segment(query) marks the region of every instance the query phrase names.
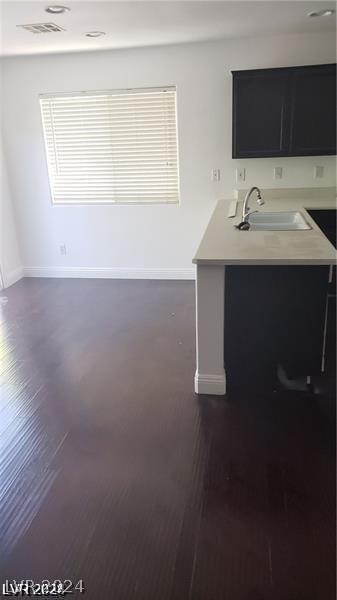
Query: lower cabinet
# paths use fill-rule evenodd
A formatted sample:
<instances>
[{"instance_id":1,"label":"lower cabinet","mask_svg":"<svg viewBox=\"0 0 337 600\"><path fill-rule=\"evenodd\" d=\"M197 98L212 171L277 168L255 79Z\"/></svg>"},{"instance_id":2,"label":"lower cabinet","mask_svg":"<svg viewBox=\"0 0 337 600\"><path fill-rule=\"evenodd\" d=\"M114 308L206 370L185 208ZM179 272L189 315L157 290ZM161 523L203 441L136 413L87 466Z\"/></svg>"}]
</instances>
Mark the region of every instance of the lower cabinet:
<instances>
[{"instance_id":1,"label":"lower cabinet","mask_svg":"<svg viewBox=\"0 0 337 600\"><path fill-rule=\"evenodd\" d=\"M326 209L322 210L314 209L308 209L307 211L314 220L319 227L330 242L336 249L337 225L337 213L336 209ZM329 293L336 295L336 266L334 266L330 268L332 269L330 280Z\"/></svg>"},{"instance_id":2,"label":"lower cabinet","mask_svg":"<svg viewBox=\"0 0 337 600\"><path fill-rule=\"evenodd\" d=\"M253 383L265 387L272 386L276 381L277 365L281 364L289 377L319 374L321 370L325 328L325 323L329 270L329 266L230 266L226 268L225 287L225 310L224 355L228 386L229 390Z\"/></svg>"},{"instance_id":3,"label":"lower cabinet","mask_svg":"<svg viewBox=\"0 0 337 600\"><path fill-rule=\"evenodd\" d=\"M325 374L329 377L336 377L336 296L330 295L329 294L327 302L326 323L325 337L324 340L324 355L323 353L324 361L324 370Z\"/></svg>"}]
</instances>

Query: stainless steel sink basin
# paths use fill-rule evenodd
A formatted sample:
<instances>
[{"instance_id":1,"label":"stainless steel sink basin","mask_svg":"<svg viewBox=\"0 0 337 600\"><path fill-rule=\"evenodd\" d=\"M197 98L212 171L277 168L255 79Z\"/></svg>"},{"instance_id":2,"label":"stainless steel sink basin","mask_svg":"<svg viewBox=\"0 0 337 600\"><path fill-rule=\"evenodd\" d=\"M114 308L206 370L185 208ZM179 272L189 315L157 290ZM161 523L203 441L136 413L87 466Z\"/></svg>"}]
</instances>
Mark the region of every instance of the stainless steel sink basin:
<instances>
[{"instance_id":1,"label":"stainless steel sink basin","mask_svg":"<svg viewBox=\"0 0 337 600\"><path fill-rule=\"evenodd\" d=\"M289 211L287 212L261 212L251 213L248 218L248 221L250 225L250 231L279 230L307 230L312 228L299 211Z\"/></svg>"}]
</instances>

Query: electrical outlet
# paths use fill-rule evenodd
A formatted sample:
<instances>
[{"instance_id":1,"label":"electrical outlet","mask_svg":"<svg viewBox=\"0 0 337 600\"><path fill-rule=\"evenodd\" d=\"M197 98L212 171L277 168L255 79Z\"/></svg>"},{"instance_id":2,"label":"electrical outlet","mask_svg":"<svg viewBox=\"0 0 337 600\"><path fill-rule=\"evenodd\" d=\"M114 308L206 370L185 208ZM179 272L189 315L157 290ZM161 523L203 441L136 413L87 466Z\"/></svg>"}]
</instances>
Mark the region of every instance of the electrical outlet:
<instances>
[{"instance_id":1,"label":"electrical outlet","mask_svg":"<svg viewBox=\"0 0 337 600\"><path fill-rule=\"evenodd\" d=\"M236 182L244 182L246 178L246 172L245 168L240 167L236 169Z\"/></svg>"},{"instance_id":2,"label":"electrical outlet","mask_svg":"<svg viewBox=\"0 0 337 600\"><path fill-rule=\"evenodd\" d=\"M281 179L283 176L283 168L281 167L275 167L274 170L274 179Z\"/></svg>"},{"instance_id":3,"label":"electrical outlet","mask_svg":"<svg viewBox=\"0 0 337 600\"><path fill-rule=\"evenodd\" d=\"M214 168L211 172L211 181L215 182L219 182L220 180L220 169Z\"/></svg>"},{"instance_id":4,"label":"electrical outlet","mask_svg":"<svg viewBox=\"0 0 337 600\"><path fill-rule=\"evenodd\" d=\"M323 178L324 176L324 167L322 166L315 166L314 171L314 178Z\"/></svg>"},{"instance_id":5,"label":"electrical outlet","mask_svg":"<svg viewBox=\"0 0 337 600\"><path fill-rule=\"evenodd\" d=\"M67 253L66 245L65 244L61 244L59 247L60 253L61 255L65 256Z\"/></svg>"}]
</instances>

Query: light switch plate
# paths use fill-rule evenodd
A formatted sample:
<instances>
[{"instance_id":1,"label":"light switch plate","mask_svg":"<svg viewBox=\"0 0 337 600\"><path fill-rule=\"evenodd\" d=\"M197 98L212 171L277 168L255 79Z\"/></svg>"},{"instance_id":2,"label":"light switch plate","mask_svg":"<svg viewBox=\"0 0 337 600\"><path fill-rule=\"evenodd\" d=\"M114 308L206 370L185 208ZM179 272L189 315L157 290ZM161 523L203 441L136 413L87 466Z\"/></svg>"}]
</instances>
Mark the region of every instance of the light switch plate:
<instances>
[{"instance_id":1,"label":"light switch plate","mask_svg":"<svg viewBox=\"0 0 337 600\"><path fill-rule=\"evenodd\" d=\"M219 182L220 180L220 169L214 168L211 172L211 180L214 182Z\"/></svg>"},{"instance_id":2,"label":"light switch plate","mask_svg":"<svg viewBox=\"0 0 337 600\"><path fill-rule=\"evenodd\" d=\"M322 166L315 166L314 171L314 178L323 178L324 176L324 167Z\"/></svg>"},{"instance_id":3,"label":"light switch plate","mask_svg":"<svg viewBox=\"0 0 337 600\"><path fill-rule=\"evenodd\" d=\"M281 179L283 176L283 168L279 166L274 168L274 179Z\"/></svg>"},{"instance_id":4,"label":"light switch plate","mask_svg":"<svg viewBox=\"0 0 337 600\"><path fill-rule=\"evenodd\" d=\"M246 173L245 168L240 167L236 169L236 182L244 182L246 178Z\"/></svg>"}]
</instances>

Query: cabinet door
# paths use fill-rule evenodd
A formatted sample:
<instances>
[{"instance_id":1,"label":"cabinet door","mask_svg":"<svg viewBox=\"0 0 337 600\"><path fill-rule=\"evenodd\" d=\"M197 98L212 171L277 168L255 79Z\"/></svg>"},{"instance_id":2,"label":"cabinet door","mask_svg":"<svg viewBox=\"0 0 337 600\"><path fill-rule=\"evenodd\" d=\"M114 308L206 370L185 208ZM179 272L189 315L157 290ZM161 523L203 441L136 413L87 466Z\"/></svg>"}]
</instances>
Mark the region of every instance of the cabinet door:
<instances>
[{"instance_id":1,"label":"cabinet door","mask_svg":"<svg viewBox=\"0 0 337 600\"><path fill-rule=\"evenodd\" d=\"M224 359L228 388L230 392L238 390L246 385L272 388L275 384L278 363L282 365L289 376L295 376L320 374L321 370L329 270L329 266L262 266L226 266L224 343Z\"/></svg>"},{"instance_id":2,"label":"cabinet door","mask_svg":"<svg viewBox=\"0 0 337 600\"><path fill-rule=\"evenodd\" d=\"M327 238L334 247L337 248L337 213L336 209L312 209L314 210L307 209L310 215ZM336 297L336 266L334 265L330 267L331 271L330 274L329 287L328 289L329 295L332 295Z\"/></svg>"},{"instance_id":3,"label":"cabinet door","mask_svg":"<svg viewBox=\"0 0 337 600\"><path fill-rule=\"evenodd\" d=\"M279 291L280 302L279 306L280 322L279 339L280 349L279 360L288 375L311 375L320 374L321 370L326 305L329 277L329 266L312 266L306 265L304 266L280 267L281 277Z\"/></svg>"},{"instance_id":4,"label":"cabinet door","mask_svg":"<svg viewBox=\"0 0 337 600\"><path fill-rule=\"evenodd\" d=\"M336 64L320 65L316 67L302 67L294 70L292 75L290 155L294 156L313 155L336 155Z\"/></svg>"},{"instance_id":5,"label":"cabinet door","mask_svg":"<svg viewBox=\"0 0 337 600\"><path fill-rule=\"evenodd\" d=\"M336 377L336 297L328 297L327 308L326 333L325 341L324 346L324 371L326 375Z\"/></svg>"},{"instance_id":6,"label":"cabinet door","mask_svg":"<svg viewBox=\"0 0 337 600\"><path fill-rule=\"evenodd\" d=\"M263 70L233 72L233 158L243 158L277 156L288 155L289 139L289 71L285 69L265 69Z\"/></svg>"}]
</instances>

